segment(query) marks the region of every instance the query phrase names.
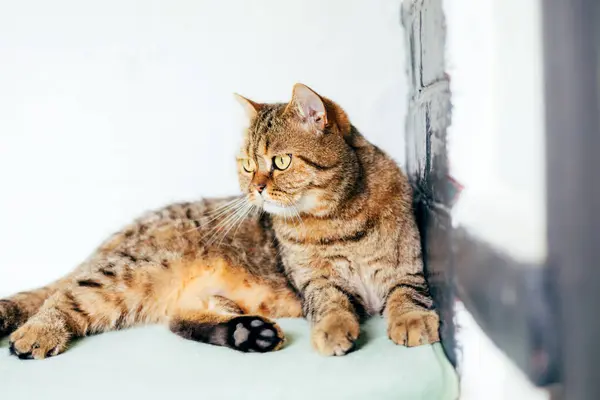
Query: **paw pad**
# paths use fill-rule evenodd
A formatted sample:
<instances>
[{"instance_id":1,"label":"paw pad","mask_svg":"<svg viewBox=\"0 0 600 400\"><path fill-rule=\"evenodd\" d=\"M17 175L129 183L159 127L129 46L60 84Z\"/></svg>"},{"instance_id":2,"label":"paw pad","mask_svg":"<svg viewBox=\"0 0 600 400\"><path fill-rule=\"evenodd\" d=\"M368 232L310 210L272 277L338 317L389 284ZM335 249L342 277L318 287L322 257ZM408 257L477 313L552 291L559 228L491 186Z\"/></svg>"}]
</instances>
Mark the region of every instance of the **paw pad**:
<instances>
[{"instance_id":1,"label":"paw pad","mask_svg":"<svg viewBox=\"0 0 600 400\"><path fill-rule=\"evenodd\" d=\"M228 334L228 342L229 346L237 350L245 352L267 352L277 350L283 345L284 337L280 329L275 323L258 316L241 316L234 318L228 322L229 331Z\"/></svg>"}]
</instances>

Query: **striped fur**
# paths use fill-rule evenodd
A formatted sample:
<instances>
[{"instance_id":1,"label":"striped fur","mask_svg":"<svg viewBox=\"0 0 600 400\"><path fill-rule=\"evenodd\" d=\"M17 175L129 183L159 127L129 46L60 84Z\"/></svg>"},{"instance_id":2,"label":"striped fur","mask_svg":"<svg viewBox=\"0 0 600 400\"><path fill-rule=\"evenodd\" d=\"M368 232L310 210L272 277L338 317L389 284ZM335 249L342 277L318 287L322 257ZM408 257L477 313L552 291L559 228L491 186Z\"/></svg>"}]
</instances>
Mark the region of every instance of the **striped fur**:
<instances>
[{"instance_id":1,"label":"striped fur","mask_svg":"<svg viewBox=\"0 0 600 400\"><path fill-rule=\"evenodd\" d=\"M147 323L167 323L173 332L185 338L246 351L269 351L279 349L285 340L280 329L270 318L305 316L313 325L313 345L324 355L343 355L352 349L360 331L360 316L380 313L388 317L389 335L394 342L411 346L438 340L438 323L423 275L419 237L411 211L411 192L407 180L395 163L376 147L368 142L350 123L340 106L297 84L290 104L258 104L242 98L251 119L239 157L239 180L243 196L230 199L211 199L172 205L143 216L108 239L70 275L46 287L21 293L0 301L0 334L10 334L11 352L21 358L41 359L64 352L72 338ZM273 165L275 155L291 155L291 164L282 171ZM256 166L250 173L242 165Z\"/></svg>"},{"instance_id":2,"label":"striped fur","mask_svg":"<svg viewBox=\"0 0 600 400\"><path fill-rule=\"evenodd\" d=\"M432 301L424 278L419 235L411 209L412 195L408 181L395 162L364 138L350 123L345 113L339 106L302 85L296 85L291 103L274 105L249 103L251 121L240 158L253 158L260 167L250 174L240 169L241 187L258 206L273 202L279 206L272 218L286 274L301 296L304 315L313 323L313 344L320 353L328 355L343 355L352 349L359 334L360 315L381 313L388 317L389 336L395 343L411 345L438 341L438 316L432 309ZM277 154L292 154L293 160L288 170L278 171L270 162ZM266 178L268 185L260 196L252 187L259 177Z\"/></svg>"}]
</instances>

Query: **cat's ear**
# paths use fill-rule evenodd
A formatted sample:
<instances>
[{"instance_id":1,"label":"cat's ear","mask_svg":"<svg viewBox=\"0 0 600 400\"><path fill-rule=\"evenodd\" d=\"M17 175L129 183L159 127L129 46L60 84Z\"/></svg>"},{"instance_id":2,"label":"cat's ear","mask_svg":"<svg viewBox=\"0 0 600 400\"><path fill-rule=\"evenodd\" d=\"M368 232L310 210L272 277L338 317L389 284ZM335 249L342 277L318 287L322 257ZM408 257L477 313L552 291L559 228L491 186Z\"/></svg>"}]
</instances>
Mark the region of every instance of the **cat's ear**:
<instances>
[{"instance_id":1,"label":"cat's ear","mask_svg":"<svg viewBox=\"0 0 600 400\"><path fill-rule=\"evenodd\" d=\"M248 119L248 121L252 121L257 115L263 105L252 101L234 92L234 96L236 99L242 106Z\"/></svg>"},{"instance_id":2,"label":"cat's ear","mask_svg":"<svg viewBox=\"0 0 600 400\"><path fill-rule=\"evenodd\" d=\"M323 99L318 94L308 87L300 83L294 84L292 99L288 105L288 109L293 108L298 114L302 118L303 122L308 123L316 127L319 131L323 131L327 123L327 114L325 105Z\"/></svg>"}]
</instances>

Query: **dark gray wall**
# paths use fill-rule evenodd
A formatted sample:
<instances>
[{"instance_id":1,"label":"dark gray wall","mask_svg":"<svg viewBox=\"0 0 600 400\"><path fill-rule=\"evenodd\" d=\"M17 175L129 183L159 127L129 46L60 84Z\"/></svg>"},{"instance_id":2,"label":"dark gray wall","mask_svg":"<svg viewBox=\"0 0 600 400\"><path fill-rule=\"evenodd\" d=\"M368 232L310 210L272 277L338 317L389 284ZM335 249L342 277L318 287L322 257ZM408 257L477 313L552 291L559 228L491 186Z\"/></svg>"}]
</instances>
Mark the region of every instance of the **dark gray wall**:
<instances>
[{"instance_id":1,"label":"dark gray wall","mask_svg":"<svg viewBox=\"0 0 600 400\"><path fill-rule=\"evenodd\" d=\"M447 356L455 364L456 358L454 335L453 310L455 295L452 283L453 271L452 254L449 231L451 224L449 212L451 201L446 178L448 171L446 155L446 129L450 122L450 96L448 79L445 73L444 60L445 37L444 20L441 0L431 0L417 1L408 0L403 2L402 13L402 20L405 30L409 87L409 101L406 125L406 168L415 192L415 211L422 235L427 276L436 305L442 317L441 336Z\"/></svg>"}]
</instances>

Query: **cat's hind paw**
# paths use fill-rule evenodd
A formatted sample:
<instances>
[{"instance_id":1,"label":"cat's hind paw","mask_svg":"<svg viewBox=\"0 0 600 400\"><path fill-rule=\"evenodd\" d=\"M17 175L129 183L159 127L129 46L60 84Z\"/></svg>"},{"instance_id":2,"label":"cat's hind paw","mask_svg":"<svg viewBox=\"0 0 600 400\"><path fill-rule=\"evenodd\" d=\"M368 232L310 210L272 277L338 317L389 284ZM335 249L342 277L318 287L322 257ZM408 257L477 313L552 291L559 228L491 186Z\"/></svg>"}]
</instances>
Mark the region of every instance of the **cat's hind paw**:
<instances>
[{"instance_id":1,"label":"cat's hind paw","mask_svg":"<svg viewBox=\"0 0 600 400\"><path fill-rule=\"evenodd\" d=\"M285 339L283 332L276 323L264 317L251 315L228 316L204 314L194 316L190 315L186 318L177 318L173 320L170 326L171 331L184 338L196 341L225 347L244 352L258 352L263 353L278 350L283 346Z\"/></svg>"},{"instance_id":2,"label":"cat's hind paw","mask_svg":"<svg viewBox=\"0 0 600 400\"><path fill-rule=\"evenodd\" d=\"M227 322L227 343L229 347L244 352L266 352L275 351L281 348L285 341L285 337L279 326L274 322L259 316L247 316L246 315L233 318Z\"/></svg>"},{"instance_id":3,"label":"cat's hind paw","mask_svg":"<svg viewBox=\"0 0 600 400\"><path fill-rule=\"evenodd\" d=\"M38 360L57 355L66 350L70 337L70 335L63 323L44 323L40 321L30 320L10 336L9 348L11 354L21 359L34 359Z\"/></svg>"}]
</instances>

